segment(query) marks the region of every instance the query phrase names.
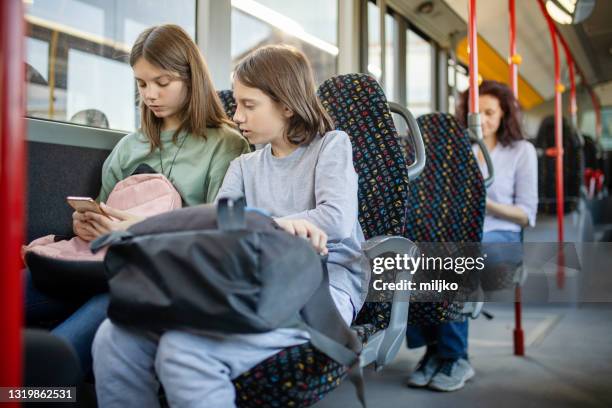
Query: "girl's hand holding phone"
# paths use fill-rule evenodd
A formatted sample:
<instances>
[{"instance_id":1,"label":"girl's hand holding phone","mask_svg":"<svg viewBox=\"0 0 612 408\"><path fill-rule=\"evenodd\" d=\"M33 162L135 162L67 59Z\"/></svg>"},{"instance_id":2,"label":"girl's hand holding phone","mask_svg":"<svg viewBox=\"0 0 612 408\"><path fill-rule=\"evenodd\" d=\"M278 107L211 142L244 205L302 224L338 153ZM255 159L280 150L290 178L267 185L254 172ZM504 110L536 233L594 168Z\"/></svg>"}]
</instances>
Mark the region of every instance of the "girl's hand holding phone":
<instances>
[{"instance_id":1,"label":"girl's hand holding phone","mask_svg":"<svg viewBox=\"0 0 612 408\"><path fill-rule=\"evenodd\" d=\"M93 227L87 220L85 213L77 211L74 211L72 215L73 223L73 232L83 240L88 242L93 240L97 238L98 234L96 230Z\"/></svg>"},{"instance_id":2,"label":"girl's hand holding phone","mask_svg":"<svg viewBox=\"0 0 612 408\"><path fill-rule=\"evenodd\" d=\"M134 224L135 224L143 220L145 218L136 216L125 211L123 211L110 207L103 203L99 205L109 217L89 211L82 214L84 217L84 221L90 226L84 230L97 234L94 238L102 235L110 233L114 231L125 230Z\"/></svg>"},{"instance_id":3,"label":"girl's hand holding phone","mask_svg":"<svg viewBox=\"0 0 612 408\"><path fill-rule=\"evenodd\" d=\"M324 231L307 220L301 219L275 219L276 223L282 228L289 233L303 238L309 240L316 250L322 255L327 255L328 251L326 247L327 241L327 236Z\"/></svg>"}]
</instances>

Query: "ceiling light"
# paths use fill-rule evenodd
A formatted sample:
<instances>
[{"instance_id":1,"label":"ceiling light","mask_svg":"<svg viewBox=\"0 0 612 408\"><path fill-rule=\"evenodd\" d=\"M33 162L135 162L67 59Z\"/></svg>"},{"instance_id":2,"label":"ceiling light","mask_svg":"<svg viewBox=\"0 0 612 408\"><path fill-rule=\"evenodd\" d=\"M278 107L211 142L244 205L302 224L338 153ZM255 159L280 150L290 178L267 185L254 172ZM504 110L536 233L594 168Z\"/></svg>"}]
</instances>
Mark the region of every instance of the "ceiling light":
<instances>
[{"instance_id":1,"label":"ceiling light","mask_svg":"<svg viewBox=\"0 0 612 408\"><path fill-rule=\"evenodd\" d=\"M595 0L546 0L546 8L549 15L557 22L561 24L577 24L583 21L588 17L589 17L593 10L595 5Z\"/></svg>"},{"instance_id":2,"label":"ceiling light","mask_svg":"<svg viewBox=\"0 0 612 408\"><path fill-rule=\"evenodd\" d=\"M432 1L424 1L424 2L418 5L416 9L417 13L422 14L430 14L432 13L434 9L434 5Z\"/></svg>"}]
</instances>

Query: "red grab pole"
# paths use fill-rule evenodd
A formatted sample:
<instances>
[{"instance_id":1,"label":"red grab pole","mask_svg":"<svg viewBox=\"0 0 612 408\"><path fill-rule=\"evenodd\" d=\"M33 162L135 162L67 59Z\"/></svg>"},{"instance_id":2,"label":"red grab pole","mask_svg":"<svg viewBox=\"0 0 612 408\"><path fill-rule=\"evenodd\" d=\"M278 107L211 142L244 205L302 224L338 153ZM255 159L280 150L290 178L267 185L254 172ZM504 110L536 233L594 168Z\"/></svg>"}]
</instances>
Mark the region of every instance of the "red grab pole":
<instances>
[{"instance_id":1,"label":"red grab pole","mask_svg":"<svg viewBox=\"0 0 612 408\"><path fill-rule=\"evenodd\" d=\"M518 100L518 65L521 61L520 55L516 53L516 21L515 0L509 0L509 36L510 40L509 49L510 54L509 59L510 80L511 88L516 99ZM521 292L521 288L518 282L515 287L515 301L514 305L515 311L515 328L513 332L513 336L514 354L518 356L525 356L524 339L524 333L522 327L522 315Z\"/></svg>"},{"instance_id":2,"label":"red grab pole","mask_svg":"<svg viewBox=\"0 0 612 408\"><path fill-rule=\"evenodd\" d=\"M24 187L25 183L24 108L24 20L21 0L0 1L0 83L0 224L4 230L0 237L0 326L2 330L0 337L0 387L20 387L22 379L22 351L21 346L22 308L22 282L20 249L23 241L24 227ZM6 406L19 407L18 402Z\"/></svg>"},{"instance_id":3,"label":"red grab pole","mask_svg":"<svg viewBox=\"0 0 612 408\"><path fill-rule=\"evenodd\" d=\"M478 77L478 59L477 36L477 27L476 0L469 0L469 18L468 27L469 49L469 86L470 90L469 97L469 113L474 113L478 112L479 102Z\"/></svg>"},{"instance_id":4,"label":"red grab pole","mask_svg":"<svg viewBox=\"0 0 612 408\"><path fill-rule=\"evenodd\" d=\"M483 138L481 122L479 111L479 92L478 59L477 32L476 0L469 0L468 7L469 18L468 25L469 63L469 111L467 116L468 128L476 138L482 140Z\"/></svg>"},{"instance_id":5,"label":"red grab pole","mask_svg":"<svg viewBox=\"0 0 612 408\"><path fill-rule=\"evenodd\" d=\"M555 133L556 177L557 212L558 222L558 242L562 243L564 240L564 227L563 223L564 205L563 176L563 145L562 122L562 96L563 86L560 80L560 65L558 48L556 38L556 32L554 23L552 19L548 14L545 8L543 1L539 0L538 3L547 22L552 42L554 55L554 69L555 91Z\"/></svg>"},{"instance_id":6,"label":"red grab pole","mask_svg":"<svg viewBox=\"0 0 612 408\"><path fill-rule=\"evenodd\" d=\"M574 61L566 41L555 24L555 31L565 51L568 62L570 76L570 80L572 85L571 94L571 102L570 111L573 115L572 119L574 122L577 118L576 92L574 74L575 69L581 77L583 85L588 89L592 102L593 107L596 117L596 139L599 140L601 133L601 108L597 97L591 86L587 82L585 76L581 70L579 65ZM569 63L571 58L572 64Z\"/></svg>"},{"instance_id":7,"label":"red grab pole","mask_svg":"<svg viewBox=\"0 0 612 408\"><path fill-rule=\"evenodd\" d=\"M509 54L510 82L511 88L515 97L518 101L518 66L522 60L516 51L516 23L515 0L509 0L509 36L510 40L509 47Z\"/></svg>"},{"instance_id":8,"label":"red grab pole","mask_svg":"<svg viewBox=\"0 0 612 408\"><path fill-rule=\"evenodd\" d=\"M566 57L566 61L569 68L570 88L570 113L572 124L577 128L577 102L576 95L575 72L575 66L572 54L566 41L560 34L558 30L555 25L555 32L561 43Z\"/></svg>"},{"instance_id":9,"label":"red grab pole","mask_svg":"<svg viewBox=\"0 0 612 408\"><path fill-rule=\"evenodd\" d=\"M563 154L562 105L562 93L564 88L560 80L560 67L559 54L556 37L557 38L556 27L552 19L548 14L545 8L543 1L539 0L538 3L547 22L552 42L554 55L555 100L555 146L554 150L556 158L556 182L558 237L557 283L558 288L563 288L565 279L565 275L563 266L564 262L563 244L564 240L564 213Z\"/></svg>"}]
</instances>

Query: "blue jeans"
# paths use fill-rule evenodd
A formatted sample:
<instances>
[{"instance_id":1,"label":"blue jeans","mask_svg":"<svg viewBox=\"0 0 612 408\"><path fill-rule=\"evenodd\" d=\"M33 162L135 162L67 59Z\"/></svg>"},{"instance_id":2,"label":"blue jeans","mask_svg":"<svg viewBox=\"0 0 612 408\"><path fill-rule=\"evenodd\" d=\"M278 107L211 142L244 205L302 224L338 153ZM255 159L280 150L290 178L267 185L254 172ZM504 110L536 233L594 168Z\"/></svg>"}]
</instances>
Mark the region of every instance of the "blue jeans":
<instances>
[{"instance_id":1,"label":"blue jeans","mask_svg":"<svg viewBox=\"0 0 612 408\"><path fill-rule=\"evenodd\" d=\"M521 262L523 254L521 244L521 233L513 231L501 231L495 230L483 233L482 245L483 252L488 255L487 264L499 264L504 263L512 265L517 265ZM513 243L517 245L494 245L497 244L513 244Z\"/></svg>"},{"instance_id":2,"label":"blue jeans","mask_svg":"<svg viewBox=\"0 0 612 408\"><path fill-rule=\"evenodd\" d=\"M462 322L454 322L442 323L438 325L422 326L408 325L407 330L407 344L409 348L416 348L427 345L427 353L432 353L443 359L454 359L463 358L467 359L468 339L468 319ZM488 258L489 262L519 262L523 254L518 247L507 247L503 249L484 245L483 247L484 251L488 252ZM520 232L508 231L490 231L483 234L483 243L517 243L521 241Z\"/></svg>"},{"instance_id":3,"label":"blue jeans","mask_svg":"<svg viewBox=\"0 0 612 408\"><path fill-rule=\"evenodd\" d=\"M106 317L108 294L99 294L83 302L55 298L42 293L34 287L30 271L26 269L24 273L25 285L25 310L27 322L32 322L64 320L53 329L52 333L67 340L74 348L80 360L83 373L88 373L92 367L92 361L91 348L95 334L99 326Z\"/></svg>"},{"instance_id":4,"label":"blue jeans","mask_svg":"<svg viewBox=\"0 0 612 408\"><path fill-rule=\"evenodd\" d=\"M461 322L455 322L443 323L438 325L420 326L408 324L406 334L408 348L415 348L427 346L427 354L433 354L442 359L450 359L455 360L461 358L468 358L467 352L468 342L468 320Z\"/></svg>"}]
</instances>

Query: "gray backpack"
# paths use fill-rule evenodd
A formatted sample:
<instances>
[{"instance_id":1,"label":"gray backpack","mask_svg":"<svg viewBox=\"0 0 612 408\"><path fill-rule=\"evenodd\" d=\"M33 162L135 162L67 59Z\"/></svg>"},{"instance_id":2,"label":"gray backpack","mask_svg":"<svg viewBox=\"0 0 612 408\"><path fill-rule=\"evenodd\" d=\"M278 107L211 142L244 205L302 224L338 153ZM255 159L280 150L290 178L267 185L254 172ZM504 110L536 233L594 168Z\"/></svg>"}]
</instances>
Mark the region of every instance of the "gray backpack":
<instances>
[{"instance_id":1,"label":"gray backpack","mask_svg":"<svg viewBox=\"0 0 612 408\"><path fill-rule=\"evenodd\" d=\"M231 333L261 333L284 327L300 328L310 333L312 345L341 364L350 368L350 377L356 386L363 404L363 381L359 364L361 341L343 320L330 295L326 262L314 250L308 241L285 232L271 218L254 211L244 211L244 200L234 201L223 199L216 205L205 205L181 209L149 218L123 232L116 232L102 237L92 243L93 252L110 245L104 261L109 280L110 296L108 315L113 322L149 331L162 332L168 330L201 330Z\"/></svg>"}]
</instances>

